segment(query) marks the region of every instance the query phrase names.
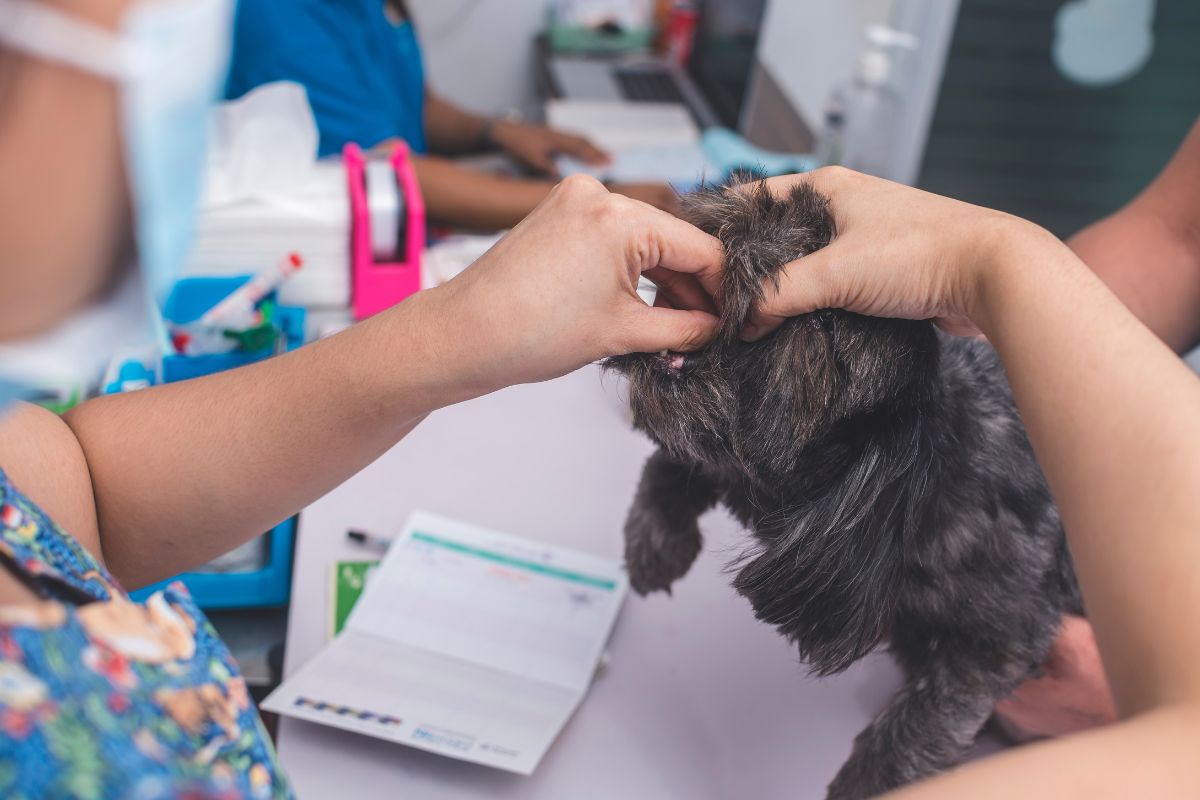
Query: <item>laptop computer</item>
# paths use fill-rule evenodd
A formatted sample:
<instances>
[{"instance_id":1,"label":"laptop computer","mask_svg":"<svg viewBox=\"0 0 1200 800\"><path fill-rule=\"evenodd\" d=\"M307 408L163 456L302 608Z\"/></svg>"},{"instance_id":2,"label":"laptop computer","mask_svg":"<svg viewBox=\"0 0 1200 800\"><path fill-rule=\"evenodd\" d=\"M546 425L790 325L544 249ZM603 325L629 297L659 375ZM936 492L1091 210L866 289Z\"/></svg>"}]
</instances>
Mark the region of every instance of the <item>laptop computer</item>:
<instances>
[{"instance_id":1,"label":"laptop computer","mask_svg":"<svg viewBox=\"0 0 1200 800\"><path fill-rule=\"evenodd\" d=\"M705 0L699 4L699 18L692 51L686 65L682 68L665 59L641 55L607 58L553 55L547 61L549 76L559 96L574 100L623 100L635 102L678 103L686 107L701 130L716 125L738 130L754 62L756 49L767 0Z\"/></svg>"}]
</instances>

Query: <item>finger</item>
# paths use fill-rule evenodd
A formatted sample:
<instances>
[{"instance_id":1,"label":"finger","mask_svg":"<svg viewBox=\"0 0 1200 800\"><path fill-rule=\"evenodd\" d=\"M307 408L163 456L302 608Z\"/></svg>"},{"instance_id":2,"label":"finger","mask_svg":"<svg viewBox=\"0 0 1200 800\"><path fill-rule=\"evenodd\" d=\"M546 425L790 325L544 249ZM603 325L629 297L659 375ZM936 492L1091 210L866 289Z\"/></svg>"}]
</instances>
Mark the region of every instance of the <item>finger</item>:
<instances>
[{"instance_id":1,"label":"finger","mask_svg":"<svg viewBox=\"0 0 1200 800\"><path fill-rule=\"evenodd\" d=\"M611 162L611 156L583 136L553 130L553 145L556 150L592 165L604 165Z\"/></svg>"},{"instance_id":2,"label":"finger","mask_svg":"<svg viewBox=\"0 0 1200 800\"><path fill-rule=\"evenodd\" d=\"M935 324L938 328L951 335L963 337L973 337L977 336L982 337L978 328L968 319L960 317L942 317L934 320Z\"/></svg>"},{"instance_id":3,"label":"finger","mask_svg":"<svg viewBox=\"0 0 1200 800\"><path fill-rule=\"evenodd\" d=\"M741 333L742 340L755 342L775 329L787 318L820 309L838 305L828 278L830 266L837 257L838 251L835 242L826 247L785 265L774 280L764 280L764 298L753 310Z\"/></svg>"},{"instance_id":4,"label":"finger","mask_svg":"<svg viewBox=\"0 0 1200 800\"><path fill-rule=\"evenodd\" d=\"M672 307L684 309L700 310L715 314L719 311L713 299L694 275L676 272L663 268L655 268L642 273L657 285L658 291L657 297L664 297L670 300Z\"/></svg>"},{"instance_id":5,"label":"finger","mask_svg":"<svg viewBox=\"0 0 1200 800\"><path fill-rule=\"evenodd\" d=\"M808 172L771 177L761 181L775 198L785 198L799 185L806 184L827 197L831 197L849 181L861 175L843 166L824 167ZM749 190L761 182L752 182L734 188L737 190Z\"/></svg>"},{"instance_id":6,"label":"finger","mask_svg":"<svg viewBox=\"0 0 1200 800\"><path fill-rule=\"evenodd\" d=\"M647 240L650 246L644 253L649 256L649 262L640 264L642 271L657 268L694 275L711 298L718 292L724 254L719 240L665 211L642 204L643 241Z\"/></svg>"},{"instance_id":7,"label":"finger","mask_svg":"<svg viewBox=\"0 0 1200 800\"><path fill-rule=\"evenodd\" d=\"M574 154L586 162L593 165L605 165L611 163L612 159L610 154L598 147L589 140L582 137L572 137L574 148Z\"/></svg>"},{"instance_id":8,"label":"finger","mask_svg":"<svg viewBox=\"0 0 1200 800\"><path fill-rule=\"evenodd\" d=\"M715 316L701 311L649 307L639 303L631 312L624 338L624 352L655 352L666 350L689 352L700 348L713 339L718 329L718 321Z\"/></svg>"}]
</instances>

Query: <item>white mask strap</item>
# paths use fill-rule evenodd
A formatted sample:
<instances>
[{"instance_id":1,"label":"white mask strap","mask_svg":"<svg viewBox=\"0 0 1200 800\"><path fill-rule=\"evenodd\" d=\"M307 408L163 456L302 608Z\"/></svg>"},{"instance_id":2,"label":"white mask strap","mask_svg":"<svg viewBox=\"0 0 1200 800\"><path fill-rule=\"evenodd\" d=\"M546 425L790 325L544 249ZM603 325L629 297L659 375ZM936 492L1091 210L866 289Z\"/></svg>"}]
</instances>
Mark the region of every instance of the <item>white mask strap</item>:
<instances>
[{"instance_id":1,"label":"white mask strap","mask_svg":"<svg viewBox=\"0 0 1200 800\"><path fill-rule=\"evenodd\" d=\"M118 35L95 24L83 21L69 14L34 0L0 0L0 43L29 55L68 66L119 82L135 76L138 71L130 50Z\"/></svg>"}]
</instances>

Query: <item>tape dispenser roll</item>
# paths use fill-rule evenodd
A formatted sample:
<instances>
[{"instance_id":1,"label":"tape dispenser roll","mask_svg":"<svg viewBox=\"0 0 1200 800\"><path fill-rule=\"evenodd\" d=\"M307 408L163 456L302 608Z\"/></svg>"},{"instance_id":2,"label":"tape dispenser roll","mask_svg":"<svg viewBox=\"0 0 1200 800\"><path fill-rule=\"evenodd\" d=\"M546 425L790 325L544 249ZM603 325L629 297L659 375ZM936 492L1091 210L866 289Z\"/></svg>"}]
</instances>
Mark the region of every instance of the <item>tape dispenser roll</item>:
<instances>
[{"instance_id":1,"label":"tape dispenser roll","mask_svg":"<svg viewBox=\"0 0 1200 800\"><path fill-rule=\"evenodd\" d=\"M400 258L406 217L403 197L393 165L388 160L367 160L364 175L367 204L370 221L370 234L372 254L376 259L383 261L394 261Z\"/></svg>"}]
</instances>

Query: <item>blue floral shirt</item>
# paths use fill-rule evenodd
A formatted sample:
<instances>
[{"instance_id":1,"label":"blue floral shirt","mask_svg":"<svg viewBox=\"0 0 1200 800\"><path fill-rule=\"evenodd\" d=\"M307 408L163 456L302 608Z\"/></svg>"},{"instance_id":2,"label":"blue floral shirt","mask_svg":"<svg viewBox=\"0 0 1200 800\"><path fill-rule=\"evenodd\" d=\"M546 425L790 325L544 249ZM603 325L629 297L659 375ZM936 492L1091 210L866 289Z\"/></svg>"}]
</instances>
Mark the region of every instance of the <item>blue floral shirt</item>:
<instances>
[{"instance_id":1,"label":"blue floral shirt","mask_svg":"<svg viewBox=\"0 0 1200 800\"><path fill-rule=\"evenodd\" d=\"M0 566L19 578L42 598L38 603L0 607L0 798L158 799L162 798L272 798L292 796L233 656L180 582L136 604L97 560L15 488L0 470Z\"/></svg>"}]
</instances>

